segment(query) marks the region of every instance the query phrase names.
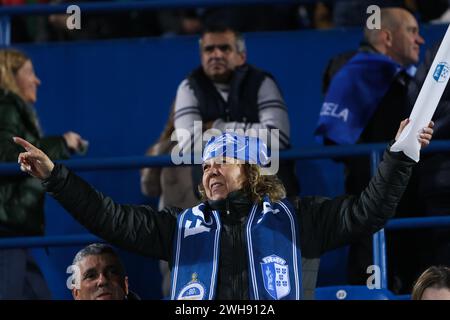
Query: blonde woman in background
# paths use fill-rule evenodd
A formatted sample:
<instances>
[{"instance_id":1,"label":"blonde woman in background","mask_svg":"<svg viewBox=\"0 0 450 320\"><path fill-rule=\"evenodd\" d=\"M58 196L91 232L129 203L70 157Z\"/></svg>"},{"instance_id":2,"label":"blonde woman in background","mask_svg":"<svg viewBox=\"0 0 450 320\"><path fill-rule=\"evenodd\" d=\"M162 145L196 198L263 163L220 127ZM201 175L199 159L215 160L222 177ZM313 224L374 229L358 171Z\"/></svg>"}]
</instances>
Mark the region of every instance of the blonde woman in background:
<instances>
[{"instance_id":1,"label":"blonde woman in background","mask_svg":"<svg viewBox=\"0 0 450 320\"><path fill-rule=\"evenodd\" d=\"M21 149L13 142L12 137L19 136L33 142L57 159L64 159L69 157L72 152L79 151L82 147L83 141L79 134L70 131L61 136L54 136L44 137L39 122L34 106L37 100L37 90L41 83L34 71L33 64L30 58L22 52L14 49L1 49L0 55L0 162L16 162ZM44 234L45 227L44 214L44 191L39 180L28 176L0 176L0 238L8 237L39 236ZM40 269L26 248L14 248L12 249L0 249L0 299L50 299L50 293Z\"/></svg>"}]
</instances>

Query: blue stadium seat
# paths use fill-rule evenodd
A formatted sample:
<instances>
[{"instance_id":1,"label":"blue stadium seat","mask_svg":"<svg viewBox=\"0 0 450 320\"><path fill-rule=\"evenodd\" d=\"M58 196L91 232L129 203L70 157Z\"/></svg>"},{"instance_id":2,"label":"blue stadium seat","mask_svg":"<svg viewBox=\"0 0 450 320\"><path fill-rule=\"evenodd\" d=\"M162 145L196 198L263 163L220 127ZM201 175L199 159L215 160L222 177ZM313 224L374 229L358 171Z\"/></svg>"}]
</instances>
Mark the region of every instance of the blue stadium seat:
<instances>
[{"instance_id":1,"label":"blue stadium seat","mask_svg":"<svg viewBox=\"0 0 450 320\"><path fill-rule=\"evenodd\" d=\"M329 287L320 287L316 288L315 295L316 300L395 300L396 298L393 293L386 289L370 289L365 286L331 286Z\"/></svg>"}]
</instances>

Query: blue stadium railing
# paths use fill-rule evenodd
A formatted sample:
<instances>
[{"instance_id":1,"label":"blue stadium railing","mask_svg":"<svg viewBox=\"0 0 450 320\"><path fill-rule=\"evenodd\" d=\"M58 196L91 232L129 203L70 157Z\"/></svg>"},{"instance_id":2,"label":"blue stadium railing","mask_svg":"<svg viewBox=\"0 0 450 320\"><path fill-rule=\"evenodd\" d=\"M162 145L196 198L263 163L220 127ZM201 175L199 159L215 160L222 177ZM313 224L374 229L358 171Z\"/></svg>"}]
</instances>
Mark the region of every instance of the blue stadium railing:
<instances>
[{"instance_id":1,"label":"blue stadium railing","mask_svg":"<svg viewBox=\"0 0 450 320\"><path fill-rule=\"evenodd\" d=\"M280 153L280 159L292 159L296 160L337 158L347 156L370 155L372 172L374 173L380 161L381 153L386 149L386 144L366 144L347 146L313 147L301 149L294 149ZM389 220L385 227L373 236L374 264L380 267L381 273L381 288L388 289L387 276L387 263L384 230L391 230L440 227L450 227L450 217L429 217L427 218L406 218ZM146 156L137 156L133 157L123 157L92 159L84 159L59 161L73 170L78 171L101 170L114 170L138 168L147 166L154 167L173 166L169 156L150 157ZM55 236L12 238L0 239L0 248L35 247L58 246L82 245L103 240L91 235L72 235L68 236ZM423 150L424 153L430 153L446 151L450 151L450 141L433 141L429 147ZM21 174L17 163L0 163L0 176Z\"/></svg>"}]
</instances>

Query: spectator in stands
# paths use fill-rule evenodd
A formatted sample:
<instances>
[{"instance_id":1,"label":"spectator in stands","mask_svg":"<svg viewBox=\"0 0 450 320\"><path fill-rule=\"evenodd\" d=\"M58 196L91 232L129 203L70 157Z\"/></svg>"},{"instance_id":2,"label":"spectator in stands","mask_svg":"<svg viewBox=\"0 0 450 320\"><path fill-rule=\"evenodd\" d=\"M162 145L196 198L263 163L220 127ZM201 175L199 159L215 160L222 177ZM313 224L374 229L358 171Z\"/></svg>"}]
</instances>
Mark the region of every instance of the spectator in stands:
<instances>
[{"instance_id":1,"label":"spectator in stands","mask_svg":"<svg viewBox=\"0 0 450 320\"><path fill-rule=\"evenodd\" d=\"M168 9L164 10L159 10L157 13L158 23L160 26L163 37L167 37L177 35L189 35L200 34L202 29L201 12L204 10L200 9Z\"/></svg>"},{"instance_id":2,"label":"spectator in stands","mask_svg":"<svg viewBox=\"0 0 450 320\"><path fill-rule=\"evenodd\" d=\"M417 280L414 286L411 296L412 300L450 300L450 268L443 266L432 266L423 272Z\"/></svg>"},{"instance_id":3,"label":"spectator in stands","mask_svg":"<svg viewBox=\"0 0 450 320\"><path fill-rule=\"evenodd\" d=\"M46 32L46 17L42 16L35 15L31 16L25 15L12 15L10 21L11 25L10 29L11 35L11 43L21 43L26 42L41 41L43 40L43 36ZM27 5L39 3L40 4L44 4L49 2L49 0L0 0L1 6L12 6Z\"/></svg>"},{"instance_id":4,"label":"spectator in stands","mask_svg":"<svg viewBox=\"0 0 450 320\"><path fill-rule=\"evenodd\" d=\"M18 50L10 49L1 49L0 54L0 161L9 162L15 162L20 150L11 138L17 136L23 137L39 147L55 159L64 159L69 157L72 152L80 151L83 146L83 141L79 134L70 131L61 136L50 136L44 137L33 105L37 99L37 88L41 84L34 71L32 62L28 56ZM44 200L45 194L38 180L24 176L2 176L0 182L0 237L35 236L44 234L45 225L44 216ZM33 299L50 298L50 294L42 274L28 250L23 248L14 249L0 249L0 299Z\"/></svg>"},{"instance_id":5,"label":"spectator in stands","mask_svg":"<svg viewBox=\"0 0 450 320\"><path fill-rule=\"evenodd\" d=\"M364 32L365 42L356 54L345 54L332 61L327 70L330 74L325 74L324 81L326 96L320 114L319 124L316 133L324 137L324 144L347 144L385 142L395 133L397 123L409 115L412 107L408 98L408 87L414 74L413 64L418 63L420 46L424 43L416 19L406 10L399 8L383 8L381 12L381 28L371 30L366 27ZM372 264L372 240L368 238L366 240L353 244L349 253L349 280L351 284L365 284L367 279L367 267ZM353 157L341 159L345 166L345 187L346 193L357 195L364 189L371 176L369 157ZM411 181L409 189L399 207L399 213L410 214L418 209L413 200L417 197L414 189L415 183ZM409 251L414 248L407 239ZM405 284L399 284L399 287L409 290ZM418 276L412 276L408 281L412 281ZM392 259L399 257L397 251ZM406 255L408 249L401 251ZM405 263L405 268L410 267ZM329 78L331 82L328 88Z\"/></svg>"},{"instance_id":6,"label":"spectator in stands","mask_svg":"<svg viewBox=\"0 0 450 320\"><path fill-rule=\"evenodd\" d=\"M128 278L124 267L119 256L111 246L105 244L95 243L87 246L77 253L73 261L72 265L76 267L75 277L73 278L74 282L72 285L72 293L75 300L134 300L139 299L136 294L129 291Z\"/></svg>"},{"instance_id":7,"label":"spectator in stands","mask_svg":"<svg viewBox=\"0 0 450 320\"><path fill-rule=\"evenodd\" d=\"M243 36L238 32L228 27L218 26L213 26L206 29L200 39L201 67L196 69L179 85L175 101L175 128L181 142L183 138L179 134L179 129L186 129L190 131L193 141L198 138L194 131L194 125L196 121L203 121L203 129L213 128L224 132L228 130L238 130L279 129L280 149L290 149L290 125L286 105L273 76L246 63L247 52ZM295 163L291 161L280 162L280 170L278 175L284 184L289 195L296 195L300 192L295 172ZM194 181L200 181L201 173L197 165L194 169ZM190 153L190 143L182 145L184 152Z\"/></svg>"},{"instance_id":8,"label":"spectator in stands","mask_svg":"<svg viewBox=\"0 0 450 320\"><path fill-rule=\"evenodd\" d=\"M201 16L204 25L218 24L225 25L235 30L239 30L243 32L280 31L285 30L297 30L300 26L300 19L297 5L290 5L284 4L278 5L274 4L272 5L255 5L235 7L220 7L206 8Z\"/></svg>"},{"instance_id":9,"label":"spectator in stands","mask_svg":"<svg viewBox=\"0 0 450 320\"><path fill-rule=\"evenodd\" d=\"M438 152L424 155L418 168L418 201L420 205L420 209L428 216L450 216L450 152ZM450 230L447 228L433 228L430 232L427 238L422 239L426 244L426 251L427 255L420 271L425 270L424 266L435 265L450 265ZM447 85L432 119L435 123L435 138L448 140L450 137L450 86ZM419 67L416 76L410 87L411 104L414 104L431 66L440 44L436 44L426 51L424 62Z\"/></svg>"},{"instance_id":10,"label":"spectator in stands","mask_svg":"<svg viewBox=\"0 0 450 320\"><path fill-rule=\"evenodd\" d=\"M151 197L159 197L158 211L168 207L189 208L194 206L201 201L195 194L192 179L192 166L178 166L173 167L158 168L154 167L144 168L141 172L141 190L144 195ZM174 131L174 124L173 117L174 111L172 106L168 122L158 141L148 150L147 154L153 156L170 154L172 149L177 143L171 140L171 136ZM170 294L170 270L167 261L160 260L160 268L162 275L162 291L164 298Z\"/></svg>"},{"instance_id":11,"label":"spectator in stands","mask_svg":"<svg viewBox=\"0 0 450 320\"><path fill-rule=\"evenodd\" d=\"M199 187L204 200L201 204L190 209L166 208L159 212L148 206L119 205L96 190L61 164L56 165L40 150L21 138L14 138L15 142L25 148L26 152L21 153L18 160L22 170L42 180L48 192L68 210L75 218L92 232L119 246L146 255L169 261L172 269L171 299L301 299L302 265L300 259L316 258L325 252L347 244L355 238L371 234L380 228L394 214L395 208L407 184L411 170L415 163L401 152L395 153L387 150L377 172L366 189L358 196L345 196L334 199L315 197L287 200L283 186L274 175L261 175L260 167L268 163L267 146L257 138L226 133L212 138L207 144L203 153L203 180ZM428 145L432 136L432 122L418 137L422 146ZM401 123L397 137L407 124L406 120ZM278 281L273 281L276 272Z\"/></svg>"},{"instance_id":12,"label":"spectator in stands","mask_svg":"<svg viewBox=\"0 0 450 320\"><path fill-rule=\"evenodd\" d=\"M332 19L332 9L330 3L325 3L320 1L316 3L315 3L313 11L313 27L316 29L329 29L334 27Z\"/></svg>"},{"instance_id":13,"label":"spectator in stands","mask_svg":"<svg viewBox=\"0 0 450 320\"><path fill-rule=\"evenodd\" d=\"M448 9L450 5L450 1L446 0L437 0L430 2L431 1L409 0L413 4L409 8L414 14L419 19L420 23L448 23L449 21L450 13Z\"/></svg>"}]
</instances>

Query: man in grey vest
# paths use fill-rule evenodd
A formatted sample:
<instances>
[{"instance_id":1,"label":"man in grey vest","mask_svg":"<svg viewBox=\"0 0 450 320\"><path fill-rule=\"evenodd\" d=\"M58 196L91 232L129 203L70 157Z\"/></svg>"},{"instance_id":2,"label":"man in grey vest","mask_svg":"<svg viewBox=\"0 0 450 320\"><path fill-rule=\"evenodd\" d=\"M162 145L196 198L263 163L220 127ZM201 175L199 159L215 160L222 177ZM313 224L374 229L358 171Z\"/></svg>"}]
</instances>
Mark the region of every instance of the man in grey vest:
<instances>
[{"instance_id":1,"label":"man in grey vest","mask_svg":"<svg viewBox=\"0 0 450 320\"><path fill-rule=\"evenodd\" d=\"M290 125L286 105L279 88L273 76L268 73L246 63L247 54L244 38L240 33L228 27L216 26L205 29L199 42L201 61L201 66L191 72L179 85L175 101L175 111L174 118L178 139L184 152L190 152L195 140L201 139L201 134L204 130L213 128L220 132L242 130L251 135L250 131L257 132L261 129L274 130L279 129L279 146L281 150L290 148ZM295 162L281 161L278 175L284 184L289 196L299 195L299 187L295 172ZM191 138L188 143L182 143L179 129L189 130ZM197 121L202 124L202 131L194 132L194 124ZM193 176L199 180L201 172Z\"/></svg>"}]
</instances>

